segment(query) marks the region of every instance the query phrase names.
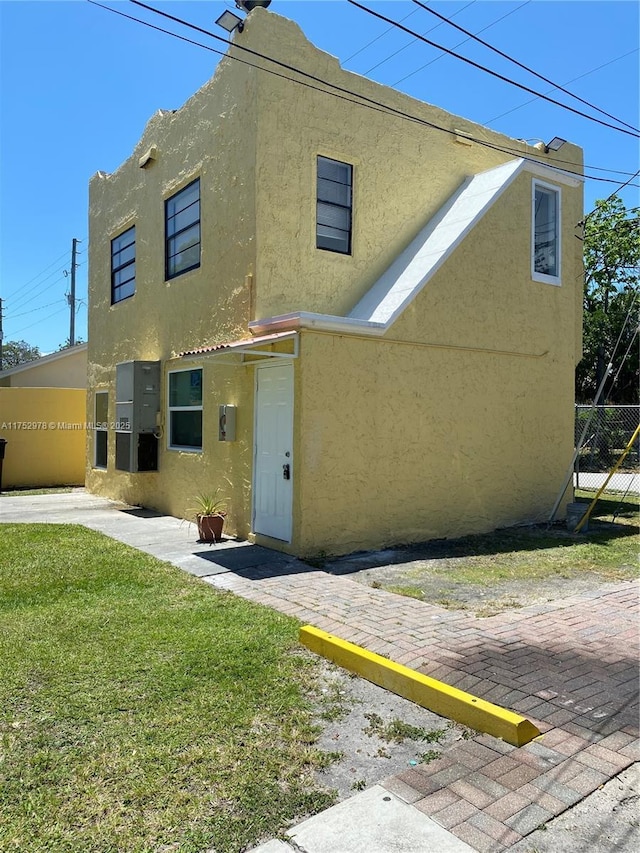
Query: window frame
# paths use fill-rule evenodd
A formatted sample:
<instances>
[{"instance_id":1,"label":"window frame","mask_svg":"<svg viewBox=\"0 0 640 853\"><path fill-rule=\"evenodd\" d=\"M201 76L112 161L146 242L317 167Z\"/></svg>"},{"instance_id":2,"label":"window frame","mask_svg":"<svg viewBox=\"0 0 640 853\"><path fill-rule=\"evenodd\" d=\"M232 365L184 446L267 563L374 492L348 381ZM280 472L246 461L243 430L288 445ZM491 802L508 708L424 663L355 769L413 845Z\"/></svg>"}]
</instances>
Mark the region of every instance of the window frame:
<instances>
[{"instance_id":1,"label":"window frame","mask_svg":"<svg viewBox=\"0 0 640 853\"><path fill-rule=\"evenodd\" d=\"M204 432L203 387L203 367L192 367L168 371L167 376L167 396L166 401L167 421L167 449L175 451L195 453L203 453L203 447ZM183 373L192 373L196 371L200 371L200 405L194 406L171 406L171 376ZM192 445L181 445L173 443L173 432L172 413L198 410L201 414L201 442L200 446Z\"/></svg>"},{"instance_id":2,"label":"window frame","mask_svg":"<svg viewBox=\"0 0 640 853\"><path fill-rule=\"evenodd\" d=\"M111 305L117 304L135 295L136 289L136 275L135 271L136 261L136 226L133 224L115 237L111 239ZM114 263L115 256L130 246L133 246L133 258L122 263L117 266ZM115 280L115 275L133 265L133 277L116 285ZM114 244L130 233L133 232L133 237L132 241L123 247L121 247L114 251ZM116 291L121 289L132 281L133 283L133 292L127 294L116 298Z\"/></svg>"},{"instance_id":3,"label":"window frame","mask_svg":"<svg viewBox=\"0 0 640 853\"><path fill-rule=\"evenodd\" d=\"M201 206L200 177L197 177L165 199L164 206L165 238L165 281L171 280L201 266L202 233L201 222L202 215ZM177 271L170 272L170 266L171 260L177 258L180 252L170 253L170 245L179 235L185 233L196 225L198 226L198 241L188 248L198 245L198 262ZM181 229L170 234L170 221L196 203L195 201L170 216L168 210L171 202L176 200L180 195L192 188L196 183L198 187L198 196L197 200L198 212L197 218L190 221Z\"/></svg>"},{"instance_id":4,"label":"window frame","mask_svg":"<svg viewBox=\"0 0 640 853\"><path fill-rule=\"evenodd\" d=\"M561 217L562 201L560 187L545 182L540 180L534 179L532 183L531 224L531 276L532 280L557 286L561 285L562 264ZM536 195L538 190L555 197L555 243L556 273L553 275L536 270Z\"/></svg>"},{"instance_id":5,"label":"window frame","mask_svg":"<svg viewBox=\"0 0 640 853\"><path fill-rule=\"evenodd\" d=\"M94 430L94 441L93 468L100 470L107 470L108 466L108 426L109 394L108 390L100 390L94 392L94 420L93 424ZM98 461L98 434L105 435L105 454L104 465ZM106 420L102 421L98 421L98 397L106 397Z\"/></svg>"},{"instance_id":6,"label":"window frame","mask_svg":"<svg viewBox=\"0 0 640 853\"><path fill-rule=\"evenodd\" d=\"M354 185L354 164L320 154L316 154L316 212L315 239L316 249L350 257L353 253L353 207ZM346 242L347 248L343 249L319 244L320 239L319 228L321 224L319 220L320 204L330 206L336 209L347 210L349 219L348 229L342 229L335 226L324 226L328 227L335 227L336 230L341 231L347 235ZM320 176L320 161L326 161L347 167L349 171L349 183L340 184L349 188L349 204L345 205L321 197L321 181L328 179Z\"/></svg>"}]
</instances>

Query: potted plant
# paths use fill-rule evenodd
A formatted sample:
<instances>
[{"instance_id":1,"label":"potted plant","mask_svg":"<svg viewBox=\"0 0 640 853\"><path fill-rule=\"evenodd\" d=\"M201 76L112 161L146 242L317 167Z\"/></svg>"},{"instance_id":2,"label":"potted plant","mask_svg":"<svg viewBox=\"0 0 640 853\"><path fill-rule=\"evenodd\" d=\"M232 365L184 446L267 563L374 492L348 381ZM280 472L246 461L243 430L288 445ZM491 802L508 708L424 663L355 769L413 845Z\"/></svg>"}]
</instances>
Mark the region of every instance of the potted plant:
<instances>
[{"instance_id":1,"label":"potted plant","mask_svg":"<svg viewBox=\"0 0 640 853\"><path fill-rule=\"evenodd\" d=\"M196 507L188 511L194 516L198 528L199 540L209 542L221 542L224 522L226 515L226 500L218 498L218 492L214 494L200 494L195 498Z\"/></svg>"}]
</instances>

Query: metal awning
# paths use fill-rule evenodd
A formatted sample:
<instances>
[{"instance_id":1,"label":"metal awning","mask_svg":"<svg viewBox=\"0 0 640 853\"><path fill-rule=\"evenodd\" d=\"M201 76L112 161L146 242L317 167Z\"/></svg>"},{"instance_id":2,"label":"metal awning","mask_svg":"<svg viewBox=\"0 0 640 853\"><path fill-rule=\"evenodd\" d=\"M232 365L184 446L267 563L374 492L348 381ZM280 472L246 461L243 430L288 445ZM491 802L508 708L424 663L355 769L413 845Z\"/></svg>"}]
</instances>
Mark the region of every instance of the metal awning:
<instances>
[{"instance_id":1,"label":"metal awning","mask_svg":"<svg viewBox=\"0 0 640 853\"><path fill-rule=\"evenodd\" d=\"M274 358L284 358L289 359L298 357L299 333L294 330L227 342L193 349L179 353L179 358L203 358L219 357L227 355L240 356L240 363L234 359L233 363L256 364L256 358L264 360ZM269 346L287 340L292 341L291 352L269 349ZM247 361L245 356L252 356L252 360Z\"/></svg>"}]
</instances>

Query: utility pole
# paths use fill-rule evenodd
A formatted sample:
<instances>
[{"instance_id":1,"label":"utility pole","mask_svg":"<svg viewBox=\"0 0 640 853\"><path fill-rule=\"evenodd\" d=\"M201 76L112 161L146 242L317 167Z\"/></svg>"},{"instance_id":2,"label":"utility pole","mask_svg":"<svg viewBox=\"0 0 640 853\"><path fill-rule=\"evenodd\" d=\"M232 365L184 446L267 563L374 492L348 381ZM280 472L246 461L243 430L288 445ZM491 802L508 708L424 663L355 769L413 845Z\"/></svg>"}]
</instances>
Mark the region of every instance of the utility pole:
<instances>
[{"instance_id":1,"label":"utility pole","mask_svg":"<svg viewBox=\"0 0 640 853\"><path fill-rule=\"evenodd\" d=\"M70 278L70 292L68 299L70 307L70 323L69 346L75 346L75 317L76 311L75 302L76 280L76 264L77 244L79 241L75 238L72 239L72 252Z\"/></svg>"},{"instance_id":2,"label":"utility pole","mask_svg":"<svg viewBox=\"0 0 640 853\"><path fill-rule=\"evenodd\" d=\"M3 360L3 301L0 297L0 370L2 370Z\"/></svg>"}]
</instances>

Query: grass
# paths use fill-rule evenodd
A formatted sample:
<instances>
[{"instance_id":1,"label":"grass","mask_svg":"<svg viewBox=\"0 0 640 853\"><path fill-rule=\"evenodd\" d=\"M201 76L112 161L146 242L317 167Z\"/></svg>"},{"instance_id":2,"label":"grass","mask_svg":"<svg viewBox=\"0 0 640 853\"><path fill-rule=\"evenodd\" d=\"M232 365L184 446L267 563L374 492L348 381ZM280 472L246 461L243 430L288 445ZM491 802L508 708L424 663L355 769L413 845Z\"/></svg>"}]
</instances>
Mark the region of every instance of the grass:
<instances>
[{"instance_id":1,"label":"grass","mask_svg":"<svg viewBox=\"0 0 640 853\"><path fill-rule=\"evenodd\" d=\"M385 585L386 590L406 597L410 597L422 601L426 600L425 599L424 591L419 588L409 585L400 584L396 585Z\"/></svg>"},{"instance_id":2,"label":"grass","mask_svg":"<svg viewBox=\"0 0 640 853\"><path fill-rule=\"evenodd\" d=\"M297 651L296 621L214 589L161 562L84 528L67 525L2 525L0 545L0 849L44 853L193 853L211 848L220 853L240 851L278 833L294 818L321 810L333 802L333 794L319 790L311 775L329 759L313 747L316 736L305 696L315 672L313 659Z\"/></svg>"},{"instance_id":3,"label":"grass","mask_svg":"<svg viewBox=\"0 0 640 853\"><path fill-rule=\"evenodd\" d=\"M418 559L410 555L414 552L409 549L406 566L395 581L382 584L377 580L371 584L397 594L435 603L451 609L468 609L470 605L455 595L455 589L472 588L500 591L501 586L514 582L540 582L555 578L571 580L587 574L596 576L604 582L631 579L639 575L640 538L638 524L638 497L627 497L623 499L609 498L599 500L591 519L589 533L579 535L569 534L563 523L549 527L545 525L497 530L493 533L427 543ZM521 605L512 594L501 600L486 600L475 615L486 616ZM586 493L579 493L578 498L588 504L592 496Z\"/></svg>"},{"instance_id":4,"label":"grass","mask_svg":"<svg viewBox=\"0 0 640 853\"><path fill-rule=\"evenodd\" d=\"M530 531L513 529L475 537L464 537L464 552L457 552L463 540L451 544L451 550L445 555L439 553L439 558L448 560L446 566L439 565L432 560L408 571L402 584L385 584L384 589L421 600L427 600L419 582L422 575L428 574L430 578L440 577L449 584L468 584L488 588L505 581L542 580L555 576L566 578L576 577L585 572L594 573L609 581L629 579L638 575L638 557L640 542L637 526L625 525L623 532L613 536L609 531L594 530L580 539L560 537L552 532L532 535ZM443 606L448 606L445 599L438 601Z\"/></svg>"},{"instance_id":5,"label":"grass","mask_svg":"<svg viewBox=\"0 0 640 853\"><path fill-rule=\"evenodd\" d=\"M363 731L370 736L376 735L381 739L389 742L402 743L406 740L425 742L439 742L446 735L446 729L428 730L423 727L417 727L398 719L393 720L386 724L377 713L365 713L365 717L369 723L368 727Z\"/></svg>"}]
</instances>

